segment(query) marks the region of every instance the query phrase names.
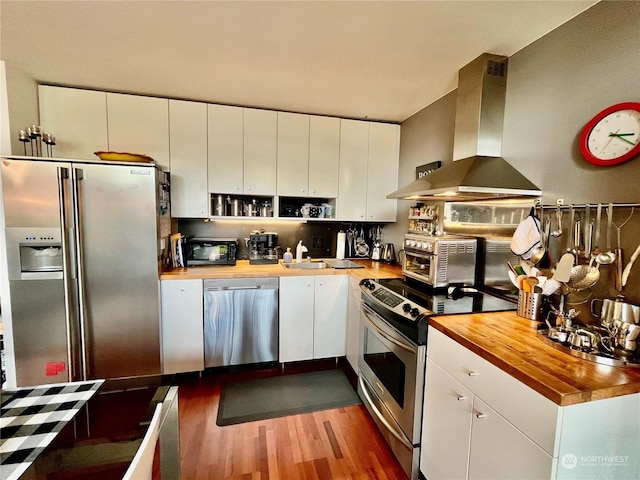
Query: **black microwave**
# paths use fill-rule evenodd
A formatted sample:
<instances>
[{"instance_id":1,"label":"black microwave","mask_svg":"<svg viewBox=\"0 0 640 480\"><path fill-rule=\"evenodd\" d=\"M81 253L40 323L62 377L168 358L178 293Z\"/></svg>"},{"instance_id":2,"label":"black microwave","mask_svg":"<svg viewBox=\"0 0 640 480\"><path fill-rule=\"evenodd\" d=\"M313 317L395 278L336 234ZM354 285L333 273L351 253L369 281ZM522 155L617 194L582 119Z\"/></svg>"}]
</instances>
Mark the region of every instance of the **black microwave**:
<instances>
[{"instance_id":1,"label":"black microwave","mask_svg":"<svg viewBox=\"0 0 640 480\"><path fill-rule=\"evenodd\" d=\"M211 265L236 265L237 238L219 238L189 237L184 244L183 253L187 268L192 266Z\"/></svg>"}]
</instances>

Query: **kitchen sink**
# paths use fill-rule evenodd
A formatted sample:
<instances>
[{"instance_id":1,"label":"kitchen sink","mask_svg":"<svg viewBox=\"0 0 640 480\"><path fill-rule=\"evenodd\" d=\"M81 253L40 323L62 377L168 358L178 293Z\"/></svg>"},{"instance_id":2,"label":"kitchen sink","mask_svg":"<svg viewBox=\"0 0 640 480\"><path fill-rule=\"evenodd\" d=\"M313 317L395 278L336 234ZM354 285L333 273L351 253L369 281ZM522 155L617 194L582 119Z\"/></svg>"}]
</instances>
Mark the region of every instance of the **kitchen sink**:
<instances>
[{"instance_id":1,"label":"kitchen sink","mask_svg":"<svg viewBox=\"0 0 640 480\"><path fill-rule=\"evenodd\" d=\"M300 263L282 263L284 268L295 269L318 269L331 268L328 264L323 261L312 261L310 262L304 261Z\"/></svg>"}]
</instances>

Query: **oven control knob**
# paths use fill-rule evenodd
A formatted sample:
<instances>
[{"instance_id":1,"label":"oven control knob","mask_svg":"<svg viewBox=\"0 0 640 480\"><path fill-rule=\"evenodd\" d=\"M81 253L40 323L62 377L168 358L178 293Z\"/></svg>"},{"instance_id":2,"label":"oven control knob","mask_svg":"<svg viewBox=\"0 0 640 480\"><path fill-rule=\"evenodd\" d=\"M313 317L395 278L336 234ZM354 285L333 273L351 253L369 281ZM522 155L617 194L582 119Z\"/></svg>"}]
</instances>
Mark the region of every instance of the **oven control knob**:
<instances>
[{"instance_id":1,"label":"oven control knob","mask_svg":"<svg viewBox=\"0 0 640 480\"><path fill-rule=\"evenodd\" d=\"M404 303L402 307L403 311L405 312L409 312L411 309L412 308L410 304L408 303Z\"/></svg>"},{"instance_id":2,"label":"oven control knob","mask_svg":"<svg viewBox=\"0 0 640 480\"><path fill-rule=\"evenodd\" d=\"M418 308L413 307L409 312L409 313L412 317L416 317L419 313L419 312Z\"/></svg>"},{"instance_id":3,"label":"oven control knob","mask_svg":"<svg viewBox=\"0 0 640 480\"><path fill-rule=\"evenodd\" d=\"M363 286L368 289L370 290L374 290L375 289L375 285L371 282L368 280L366 280L363 282Z\"/></svg>"}]
</instances>

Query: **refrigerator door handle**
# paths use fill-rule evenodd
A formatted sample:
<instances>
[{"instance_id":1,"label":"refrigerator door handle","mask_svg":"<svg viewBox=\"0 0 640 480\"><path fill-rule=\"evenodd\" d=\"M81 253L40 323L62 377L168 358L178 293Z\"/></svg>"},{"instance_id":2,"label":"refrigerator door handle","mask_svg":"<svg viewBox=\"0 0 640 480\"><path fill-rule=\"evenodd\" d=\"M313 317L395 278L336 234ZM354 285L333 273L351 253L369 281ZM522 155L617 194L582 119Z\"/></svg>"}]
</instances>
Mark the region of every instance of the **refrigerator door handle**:
<instances>
[{"instance_id":1,"label":"refrigerator door handle","mask_svg":"<svg viewBox=\"0 0 640 480\"><path fill-rule=\"evenodd\" d=\"M58 166L57 171L59 205L59 212L61 224L61 244L63 260L63 279L64 297L65 325L67 336L67 363L69 370L69 380L73 381L77 379L77 375L73 353L74 347L73 343L72 312L72 298L71 279L75 279L75 263L73 260L73 254L74 250L70 244L70 239L73 238L70 222L68 208L68 192L69 172L68 168Z\"/></svg>"},{"instance_id":2,"label":"refrigerator door handle","mask_svg":"<svg viewBox=\"0 0 640 480\"><path fill-rule=\"evenodd\" d=\"M88 364L88 358L86 332L86 325L85 288L85 280L82 265L84 265L83 251L82 196L82 188L83 170L75 167L72 170L72 181L74 192L73 197L74 223L74 227L76 234L76 243L75 247L77 270L78 300L79 308L78 316L79 320L79 329L80 347L82 370L82 380L89 379Z\"/></svg>"}]
</instances>

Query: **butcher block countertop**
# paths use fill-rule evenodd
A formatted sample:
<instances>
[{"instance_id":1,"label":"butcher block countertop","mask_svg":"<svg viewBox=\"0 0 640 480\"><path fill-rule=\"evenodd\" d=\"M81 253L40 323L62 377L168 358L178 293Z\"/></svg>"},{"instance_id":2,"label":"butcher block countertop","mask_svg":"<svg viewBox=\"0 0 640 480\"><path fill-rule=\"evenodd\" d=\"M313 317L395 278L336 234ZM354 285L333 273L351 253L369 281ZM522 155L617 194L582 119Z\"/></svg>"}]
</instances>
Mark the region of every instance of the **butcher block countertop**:
<instances>
[{"instance_id":1,"label":"butcher block countertop","mask_svg":"<svg viewBox=\"0 0 640 480\"><path fill-rule=\"evenodd\" d=\"M472 314L438 316L430 319L430 325L559 405L565 406L640 392L640 368L632 367L616 367L604 365L576 357L558 350L544 343L537 335L537 322L528 320L518 316L515 312L495 312Z\"/></svg>"},{"instance_id":2,"label":"butcher block countertop","mask_svg":"<svg viewBox=\"0 0 640 480\"><path fill-rule=\"evenodd\" d=\"M369 260L351 260L365 267L364 268L344 269L325 268L321 269L293 269L284 267L281 260L279 264L251 265L248 260L238 260L235 266L218 265L214 266L201 266L185 268L178 268L163 272L160 276L161 280L201 279L220 278L267 277L301 276L314 275L340 275L349 274L361 278L389 278L402 277L402 270L400 264L391 264ZM319 258L313 258L314 261L323 260Z\"/></svg>"}]
</instances>

